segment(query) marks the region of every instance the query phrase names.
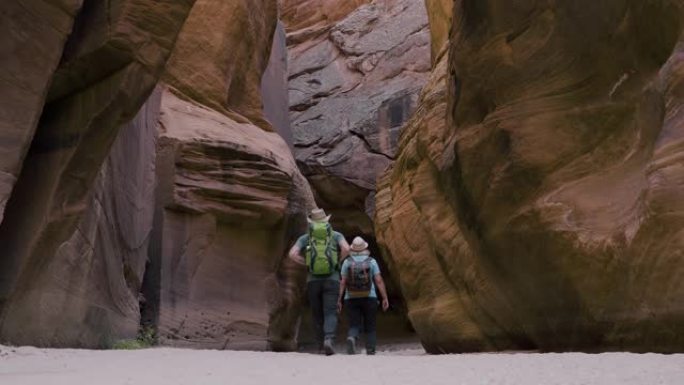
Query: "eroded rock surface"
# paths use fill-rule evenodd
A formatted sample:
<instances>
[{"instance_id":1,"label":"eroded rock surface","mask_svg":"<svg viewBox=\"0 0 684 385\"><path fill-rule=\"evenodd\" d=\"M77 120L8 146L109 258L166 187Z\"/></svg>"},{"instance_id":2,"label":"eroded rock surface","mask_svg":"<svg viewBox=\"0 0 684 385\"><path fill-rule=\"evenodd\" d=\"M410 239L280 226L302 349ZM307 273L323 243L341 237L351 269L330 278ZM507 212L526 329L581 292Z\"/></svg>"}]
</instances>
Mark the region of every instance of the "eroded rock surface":
<instances>
[{"instance_id":1,"label":"eroded rock surface","mask_svg":"<svg viewBox=\"0 0 684 385\"><path fill-rule=\"evenodd\" d=\"M45 262L45 269L50 273L35 276L30 290L22 295L20 303L10 308L13 313L4 322L6 336L16 343L35 344L51 346L108 347L121 338L136 338L140 324L139 295L147 256L149 238L152 228L155 168L155 153L160 96L158 92L149 99L135 118L121 129L94 183L94 190L83 215L71 237L59 246L52 258Z\"/></svg>"},{"instance_id":2,"label":"eroded rock surface","mask_svg":"<svg viewBox=\"0 0 684 385\"><path fill-rule=\"evenodd\" d=\"M303 269L292 266L284 259L286 249L304 225L306 210L313 206L313 197L307 183L298 170L290 149L262 115L260 91L262 74L267 66L277 19L276 0L217 2L209 0L198 0L182 32L168 66L165 81L168 87L162 98L158 155L157 227L159 232L152 260L158 261L160 283L158 324L160 343L169 345L225 349L293 349L296 321L299 316ZM204 33L209 26L218 32L214 35Z\"/></svg>"},{"instance_id":3,"label":"eroded rock surface","mask_svg":"<svg viewBox=\"0 0 684 385\"><path fill-rule=\"evenodd\" d=\"M328 31L333 24L342 19L362 5L371 2L371 0L349 0L345 1L333 0L279 0L279 4L283 21L287 24L294 34L290 36L298 41L314 38Z\"/></svg>"},{"instance_id":4,"label":"eroded rock surface","mask_svg":"<svg viewBox=\"0 0 684 385\"><path fill-rule=\"evenodd\" d=\"M43 31L29 36L26 45L17 45L17 57L10 56L7 63L11 73L15 61L30 61L25 79L36 75L36 83L23 90L37 93L26 104L27 114L12 124L23 139L17 141L16 154L24 152L22 141L29 136L35 114L42 108L42 114L0 226L0 244L4 250L0 265L0 339L7 342L60 346L101 346L106 335L113 330L129 330L136 305L125 291L126 271L121 267L108 266L106 271L94 272L82 266L70 270L68 258L76 258L73 262L93 260L86 249L83 254L60 253L73 237L84 215L88 213L92 187L121 127L132 119L153 90L193 1L165 1L121 0L108 2L84 1L21 2L9 1L0 6L15 21L9 22L11 41L17 42L16 30ZM92 290L95 281L102 285L102 280L119 281L110 285L111 297L102 293L79 298L83 291ZM108 254L92 268L109 264L126 264L120 254L112 259ZM52 69L54 55L62 56L57 69L51 74L49 90L41 88ZM51 52L70 33L60 52ZM32 30L22 20L27 17L22 11L30 14ZM44 50L35 47L48 42L51 48ZM77 14L71 29L69 19ZM37 50L33 59L24 57ZM107 246L91 245L93 249ZM135 272L129 278L135 282ZM82 237L90 240L91 234ZM13 22L22 24L15 28Z\"/></svg>"},{"instance_id":5,"label":"eroded rock surface","mask_svg":"<svg viewBox=\"0 0 684 385\"><path fill-rule=\"evenodd\" d=\"M681 119L682 27L681 2L638 2L615 0L598 3L587 1L548 3L493 1L455 1L453 13L454 24L448 44L450 54L437 63L416 114L403 132L397 161L383 179L377 197L378 238L387 249L409 307L409 316L427 350L434 353L502 349L683 351L684 286L682 282L684 239L684 131Z\"/></svg>"},{"instance_id":6,"label":"eroded rock surface","mask_svg":"<svg viewBox=\"0 0 684 385\"><path fill-rule=\"evenodd\" d=\"M0 140L3 144L0 148L0 221L3 216L5 206L21 169L21 165L28 149L37 126L54 72L57 68L67 37L71 31L76 14L80 7L80 1L28 1L10 0L3 2L0 17L0 55L2 62L0 76Z\"/></svg>"},{"instance_id":7,"label":"eroded rock surface","mask_svg":"<svg viewBox=\"0 0 684 385\"><path fill-rule=\"evenodd\" d=\"M423 1L392 0L391 1L323 2L307 1L285 2L284 17L288 31L290 87L289 96L296 157L298 164L311 184L319 205L332 212L336 227L351 233L373 234L371 219L376 178L392 160L400 127L414 109L418 94L426 80L430 67L428 20Z\"/></svg>"}]
</instances>

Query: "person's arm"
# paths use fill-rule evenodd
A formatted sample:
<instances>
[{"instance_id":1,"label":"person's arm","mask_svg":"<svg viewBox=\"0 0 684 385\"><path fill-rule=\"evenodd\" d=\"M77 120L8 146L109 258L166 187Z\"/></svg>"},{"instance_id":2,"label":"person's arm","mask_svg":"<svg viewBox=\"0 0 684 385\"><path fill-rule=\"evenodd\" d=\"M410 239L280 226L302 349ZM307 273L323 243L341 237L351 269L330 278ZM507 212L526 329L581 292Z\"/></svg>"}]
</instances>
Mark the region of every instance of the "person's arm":
<instances>
[{"instance_id":1,"label":"person's arm","mask_svg":"<svg viewBox=\"0 0 684 385\"><path fill-rule=\"evenodd\" d=\"M388 307L389 309L389 304L385 285L384 281L380 273L374 275L374 280L376 287L380 293L382 299L382 303L381 301L383 311L387 311Z\"/></svg>"},{"instance_id":2,"label":"person's arm","mask_svg":"<svg viewBox=\"0 0 684 385\"><path fill-rule=\"evenodd\" d=\"M338 242L338 243L340 250L340 261L344 261L347 256L349 255L350 247L346 240L344 236L340 236Z\"/></svg>"},{"instance_id":3,"label":"person's arm","mask_svg":"<svg viewBox=\"0 0 684 385\"><path fill-rule=\"evenodd\" d=\"M305 261L301 254L300 240L301 238L292 246L288 253L288 257L292 260L298 264L303 265L305 265Z\"/></svg>"},{"instance_id":4,"label":"person's arm","mask_svg":"<svg viewBox=\"0 0 684 385\"><path fill-rule=\"evenodd\" d=\"M339 314L342 310L342 302L346 288L347 280L346 276L342 276L340 283L340 288L338 297L337 308Z\"/></svg>"}]
</instances>

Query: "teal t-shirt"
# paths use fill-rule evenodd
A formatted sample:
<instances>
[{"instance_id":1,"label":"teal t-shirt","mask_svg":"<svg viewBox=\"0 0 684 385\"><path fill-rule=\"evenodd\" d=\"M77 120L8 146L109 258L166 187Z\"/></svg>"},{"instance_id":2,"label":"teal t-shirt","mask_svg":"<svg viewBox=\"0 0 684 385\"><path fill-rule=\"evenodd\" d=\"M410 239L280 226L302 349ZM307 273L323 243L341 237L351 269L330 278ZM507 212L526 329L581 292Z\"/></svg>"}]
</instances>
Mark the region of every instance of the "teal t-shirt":
<instances>
[{"instance_id":1,"label":"teal t-shirt","mask_svg":"<svg viewBox=\"0 0 684 385\"><path fill-rule=\"evenodd\" d=\"M360 263L367 259L370 254L358 254L352 253L349 257L345 259L342 265L341 269L341 273L342 277L346 278L348 274L348 271L350 264L349 260L352 259L356 262ZM380 274L380 268L375 259L371 258L370 264L371 272L371 276L374 278L378 274ZM371 280L371 288L369 293L368 298L377 298L374 280ZM349 298L349 294L348 289L345 293L345 300Z\"/></svg>"},{"instance_id":2,"label":"teal t-shirt","mask_svg":"<svg viewBox=\"0 0 684 385\"><path fill-rule=\"evenodd\" d=\"M308 273L307 278L307 282L315 280L324 280L329 279L337 281L341 280L339 271L335 271L329 276L314 276L310 273ZM296 242L296 244L301 251L302 255L304 255L304 252L309 243L309 234L305 234L300 236ZM344 236L340 233L336 231L333 231L333 241L335 242L339 256L340 251L339 244L341 240L344 240Z\"/></svg>"}]
</instances>

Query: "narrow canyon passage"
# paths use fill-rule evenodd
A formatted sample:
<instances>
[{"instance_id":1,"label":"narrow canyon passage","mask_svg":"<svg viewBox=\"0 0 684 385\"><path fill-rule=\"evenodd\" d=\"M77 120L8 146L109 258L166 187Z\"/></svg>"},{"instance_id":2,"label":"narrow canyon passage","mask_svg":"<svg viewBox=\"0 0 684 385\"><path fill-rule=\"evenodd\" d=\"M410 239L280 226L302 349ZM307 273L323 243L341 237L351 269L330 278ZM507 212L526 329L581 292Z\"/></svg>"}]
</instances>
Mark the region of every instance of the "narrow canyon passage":
<instances>
[{"instance_id":1,"label":"narrow canyon passage","mask_svg":"<svg viewBox=\"0 0 684 385\"><path fill-rule=\"evenodd\" d=\"M401 129L416 108L419 95L430 74L430 35L427 12L423 1L392 0L386 1L336 2L313 2L283 1L282 18L287 31L289 108L295 159L311 186L316 204L332 215L331 222L334 228L344 234L349 242L358 235L370 242L372 255L379 261L386 280L392 306L390 312L381 319L380 339L413 339L401 290L376 241L374 224L376 181L394 159ZM305 336L311 325L306 321L300 328L300 336ZM318 12L307 12L304 7L319 6Z\"/></svg>"},{"instance_id":2,"label":"narrow canyon passage","mask_svg":"<svg viewBox=\"0 0 684 385\"><path fill-rule=\"evenodd\" d=\"M9 52L6 73L12 73L2 101L34 106L35 111L7 110L8 122L26 141L7 148L8 187L3 189L0 243L5 251L0 261L0 342L43 346L105 348L136 338L163 345L196 348L297 350L310 344L309 312L304 306L304 271L285 258L285 251L306 228L306 214L317 205L333 213L333 226L351 239L359 234L368 240L388 283L392 306L381 322L380 341L415 341L399 286L375 241L373 222L375 179L392 161L401 127L416 106L418 95L430 70L429 33L423 2L388 1L321 2L318 14L301 13L302 2L197 0L178 3L170 1L118 0L107 6L94 0L63 9L58 1L19 3L13 0L3 5L4 49ZM20 92L27 85L16 79L25 79L42 98ZM306 144L312 135L326 138L312 147ZM327 117L314 127L308 114ZM45 55L39 63L33 59L37 51ZM56 7L67 12L51 14Z\"/></svg>"},{"instance_id":3,"label":"narrow canyon passage","mask_svg":"<svg viewBox=\"0 0 684 385\"><path fill-rule=\"evenodd\" d=\"M430 354L517 350L606 352L611 351L675 353L684 351L684 85L684 1L581 0L561 2L490 0L91 0L5 0L0 7L0 283L0 345L103 349L133 344L197 349L307 351L314 345L305 295L306 270L286 254L298 236L307 231L307 215L318 206L332 215L332 226L348 238L365 237L387 281L392 307L379 321L381 346L417 342Z\"/></svg>"}]
</instances>

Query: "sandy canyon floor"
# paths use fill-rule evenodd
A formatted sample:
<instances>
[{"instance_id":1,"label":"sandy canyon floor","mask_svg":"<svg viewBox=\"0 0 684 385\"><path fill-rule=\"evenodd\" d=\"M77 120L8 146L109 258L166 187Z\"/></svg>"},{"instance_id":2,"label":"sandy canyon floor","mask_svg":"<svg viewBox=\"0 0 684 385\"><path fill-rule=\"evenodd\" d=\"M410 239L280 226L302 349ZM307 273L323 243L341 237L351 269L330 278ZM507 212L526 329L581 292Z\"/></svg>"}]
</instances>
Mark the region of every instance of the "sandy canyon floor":
<instances>
[{"instance_id":1,"label":"sandy canyon floor","mask_svg":"<svg viewBox=\"0 0 684 385\"><path fill-rule=\"evenodd\" d=\"M570 354L476 354L429 356L418 350L382 352L372 358L364 355L349 356L341 354L330 357L299 353L278 353L194 350L159 348L132 351L118 350L105 351L0 347L0 385L103 385L116 384L173 385L180 384L197 385L228 384L235 385L264 384L323 384L327 385L350 384L417 384L421 385L444 384L475 384L479 385L530 384L551 385L558 384L645 385L668 384L675 385L684 384L684 354L672 355L615 353L591 355L574 353Z\"/></svg>"}]
</instances>

